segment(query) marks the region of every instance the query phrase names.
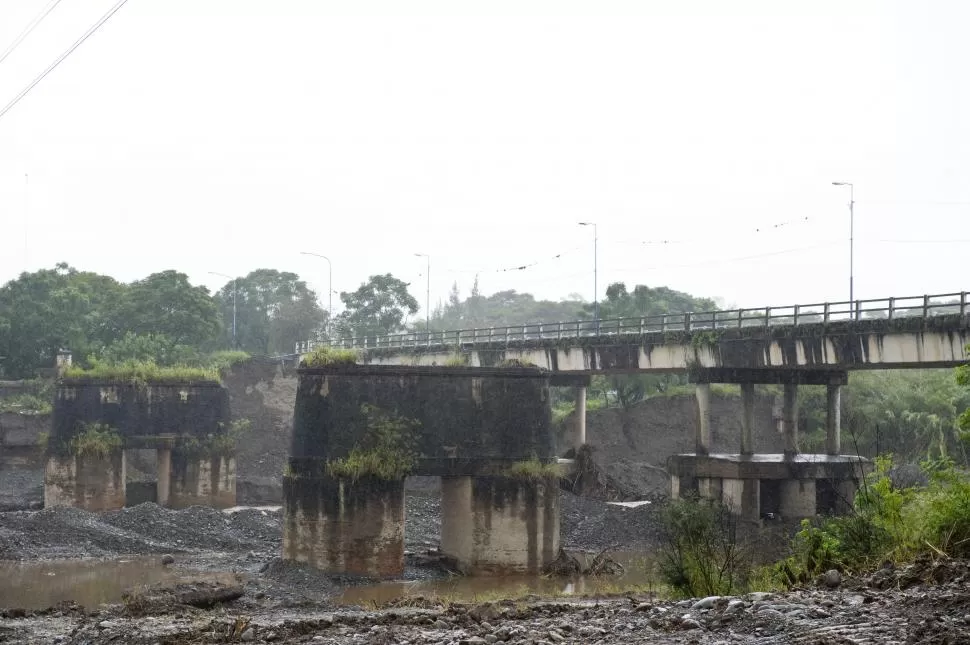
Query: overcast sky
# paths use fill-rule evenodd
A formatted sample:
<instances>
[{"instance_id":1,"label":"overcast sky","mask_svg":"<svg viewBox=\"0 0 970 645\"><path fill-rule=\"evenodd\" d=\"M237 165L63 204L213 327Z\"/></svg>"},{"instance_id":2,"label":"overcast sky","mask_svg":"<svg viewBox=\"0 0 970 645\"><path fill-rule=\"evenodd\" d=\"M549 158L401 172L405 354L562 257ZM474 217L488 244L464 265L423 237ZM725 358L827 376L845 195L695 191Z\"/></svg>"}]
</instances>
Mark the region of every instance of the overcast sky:
<instances>
[{"instance_id":1,"label":"overcast sky","mask_svg":"<svg viewBox=\"0 0 970 645\"><path fill-rule=\"evenodd\" d=\"M598 222L600 294L613 281L670 287L745 307L848 298L849 244L848 188L831 186L833 180L855 182L856 298L952 292L970 288L966 261L970 232L970 41L970 4L962 0L651 2L572 1L402 2L260 0L132 0L0 120L0 282L61 261L129 281L173 267L216 290L226 281L208 271L237 275L264 267L298 272L327 300L327 263L299 252L325 253L333 262L333 289L352 290L370 274L390 272L407 281L424 305L425 254L431 254L431 301L442 300L455 280L466 293L478 273L484 293L513 288L550 298L593 295L593 231L577 221ZM0 67L0 109L114 4L116 0L63 1ZM0 0L0 53L49 1Z\"/></svg>"}]
</instances>

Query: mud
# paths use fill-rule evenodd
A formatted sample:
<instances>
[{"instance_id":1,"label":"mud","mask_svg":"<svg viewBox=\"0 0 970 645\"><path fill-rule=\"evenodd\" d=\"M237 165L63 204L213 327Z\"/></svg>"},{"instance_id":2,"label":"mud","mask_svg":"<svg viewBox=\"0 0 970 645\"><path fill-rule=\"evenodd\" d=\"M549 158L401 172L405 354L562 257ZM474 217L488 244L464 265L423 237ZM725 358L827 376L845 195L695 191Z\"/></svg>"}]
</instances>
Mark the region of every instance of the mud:
<instances>
[{"instance_id":1,"label":"mud","mask_svg":"<svg viewBox=\"0 0 970 645\"><path fill-rule=\"evenodd\" d=\"M923 561L898 572L875 573L877 580L892 579L894 584L873 586L873 576L846 581L841 588L811 588L783 594L753 593L738 597L717 597L663 603L648 595L541 600L537 598L480 603L447 603L431 598L413 597L373 610L339 608L325 602L295 608L268 608L259 597L237 587L204 584L150 590L148 603L131 596L126 603L88 611L76 605L64 605L40 612L4 611L0 616L0 641L12 643L157 643L180 644L241 642L271 643L370 644L408 643L485 645L492 643L532 644L585 643L642 643L707 645L748 644L788 645L921 643L955 645L970 642L970 565L963 561L937 562ZM210 609L197 609L200 599L233 598Z\"/></svg>"}]
</instances>

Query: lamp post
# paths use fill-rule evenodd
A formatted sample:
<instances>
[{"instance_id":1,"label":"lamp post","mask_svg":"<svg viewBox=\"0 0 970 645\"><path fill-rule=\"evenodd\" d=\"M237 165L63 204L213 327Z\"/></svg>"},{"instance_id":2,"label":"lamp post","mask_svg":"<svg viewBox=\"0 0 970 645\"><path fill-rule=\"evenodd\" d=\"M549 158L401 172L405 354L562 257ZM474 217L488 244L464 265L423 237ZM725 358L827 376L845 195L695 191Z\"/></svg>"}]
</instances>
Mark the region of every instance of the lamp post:
<instances>
[{"instance_id":1,"label":"lamp post","mask_svg":"<svg viewBox=\"0 0 970 645\"><path fill-rule=\"evenodd\" d=\"M236 315L237 309L236 304L237 282L237 278L226 275L222 273L210 271L209 274L220 276L232 280L233 286L233 305L232 328L232 345L234 350L238 349L237 340L237 326L236 321L237 317Z\"/></svg>"},{"instance_id":2,"label":"lamp post","mask_svg":"<svg viewBox=\"0 0 970 645\"><path fill-rule=\"evenodd\" d=\"M330 327L332 324L332 296L333 292L332 287L332 264L330 259L326 256L320 254L309 252L299 252L302 254L321 258L327 261L328 265L328 337Z\"/></svg>"},{"instance_id":3,"label":"lamp post","mask_svg":"<svg viewBox=\"0 0 970 645\"><path fill-rule=\"evenodd\" d=\"M430 334L430 314L431 316L430 307L430 256L426 254L415 253L415 257L423 257L427 259L426 278L426 333Z\"/></svg>"},{"instance_id":4,"label":"lamp post","mask_svg":"<svg viewBox=\"0 0 970 645\"><path fill-rule=\"evenodd\" d=\"M848 186L850 189L850 200L849 204L850 218L850 274L849 278L850 298L850 307L855 310L854 289L854 198L854 185L849 182L831 182L836 186Z\"/></svg>"},{"instance_id":5,"label":"lamp post","mask_svg":"<svg viewBox=\"0 0 970 645\"><path fill-rule=\"evenodd\" d=\"M598 290L598 237L597 224L594 222L579 222L579 226L592 226L594 230L594 320L599 321Z\"/></svg>"}]
</instances>

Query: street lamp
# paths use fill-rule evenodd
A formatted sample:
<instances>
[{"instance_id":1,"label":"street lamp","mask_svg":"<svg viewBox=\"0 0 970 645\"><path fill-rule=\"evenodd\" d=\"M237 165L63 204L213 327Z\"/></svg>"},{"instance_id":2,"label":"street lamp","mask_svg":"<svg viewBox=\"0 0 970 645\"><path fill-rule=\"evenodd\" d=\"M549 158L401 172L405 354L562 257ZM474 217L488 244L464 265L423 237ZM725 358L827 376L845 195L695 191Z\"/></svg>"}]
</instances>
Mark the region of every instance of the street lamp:
<instances>
[{"instance_id":1,"label":"street lamp","mask_svg":"<svg viewBox=\"0 0 970 645\"><path fill-rule=\"evenodd\" d=\"M833 181L831 185L840 186L848 186L850 189L850 200L849 204L850 218L850 278L849 282L850 292L850 307L855 309L854 300L854 238L854 185L849 182L837 182Z\"/></svg>"},{"instance_id":2,"label":"street lamp","mask_svg":"<svg viewBox=\"0 0 970 645\"><path fill-rule=\"evenodd\" d=\"M579 226L592 226L594 230L594 320L599 321L598 291L598 237L597 224L594 222L579 222Z\"/></svg>"},{"instance_id":3,"label":"street lamp","mask_svg":"<svg viewBox=\"0 0 970 645\"><path fill-rule=\"evenodd\" d=\"M426 333L430 334L430 257L428 254L415 253L415 257L424 257L427 259L426 280Z\"/></svg>"},{"instance_id":4,"label":"street lamp","mask_svg":"<svg viewBox=\"0 0 970 645\"><path fill-rule=\"evenodd\" d=\"M308 255L324 259L327 261L328 265L328 331L329 333L329 328L332 323L332 296L333 292L332 287L332 263L328 257L320 254L309 252L300 252L301 254Z\"/></svg>"},{"instance_id":5,"label":"street lamp","mask_svg":"<svg viewBox=\"0 0 970 645\"><path fill-rule=\"evenodd\" d=\"M232 341L233 349L238 349L237 340L237 332L236 315L237 309L236 304L237 282L237 278L226 275L222 273L210 271L209 274L220 276L232 280L233 286L233 307L232 330Z\"/></svg>"}]
</instances>

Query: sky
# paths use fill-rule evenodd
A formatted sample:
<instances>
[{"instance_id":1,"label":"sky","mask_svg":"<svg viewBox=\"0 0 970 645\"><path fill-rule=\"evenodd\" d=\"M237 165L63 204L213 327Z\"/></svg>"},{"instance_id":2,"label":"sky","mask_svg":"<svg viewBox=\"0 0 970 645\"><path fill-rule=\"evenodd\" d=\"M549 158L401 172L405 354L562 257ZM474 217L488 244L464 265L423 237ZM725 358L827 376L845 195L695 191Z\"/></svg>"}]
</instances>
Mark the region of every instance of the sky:
<instances>
[{"instance_id":1,"label":"sky","mask_svg":"<svg viewBox=\"0 0 970 645\"><path fill-rule=\"evenodd\" d=\"M466 296L477 274L483 294L511 288L554 299L576 294L590 301L611 282L665 286L742 307L848 300L850 264L849 188L831 182L853 182L855 298L873 298L967 291L966 249L970 239L970 61L970 4L961 0L662 1L574 0L463 1L131 0L0 119L0 283L59 262L131 281L174 267L215 291L231 277L262 267L297 272L328 302L328 264L304 251L330 257L334 292L353 290L370 275L390 272L406 281L423 305L430 285L432 308L456 282ZM61 3L0 66L0 110L113 6L116 0L75 0ZM51 1L0 0L0 53Z\"/></svg>"}]
</instances>

